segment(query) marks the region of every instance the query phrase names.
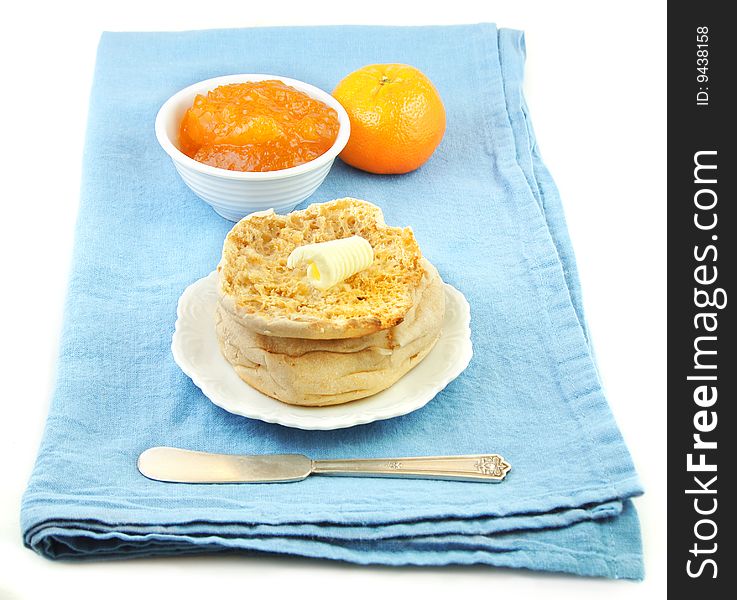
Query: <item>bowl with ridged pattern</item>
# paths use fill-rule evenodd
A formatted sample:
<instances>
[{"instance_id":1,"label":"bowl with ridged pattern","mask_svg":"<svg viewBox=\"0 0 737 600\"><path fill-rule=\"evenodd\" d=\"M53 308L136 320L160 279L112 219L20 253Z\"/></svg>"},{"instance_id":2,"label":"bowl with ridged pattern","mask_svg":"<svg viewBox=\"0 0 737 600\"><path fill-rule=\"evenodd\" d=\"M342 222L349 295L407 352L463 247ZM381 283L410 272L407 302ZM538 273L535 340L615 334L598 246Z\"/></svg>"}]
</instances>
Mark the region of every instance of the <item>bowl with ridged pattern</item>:
<instances>
[{"instance_id":1,"label":"bowl with ridged pattern","mask_svg":"<svg viewBox=\"0 0 737 600\"><path fill-rule=\"evenodd\" d=\"M298 204L312 195L328 174L335 159L345 146L350 134L350 123L346 111L334 97L319 88L298 80L270 74L238 74L218 77L202 81L189 86L172 95L161 107L155 120L155 131L158 142L171 159L176 170L185 184L200 198L208 204L222 217L231 221L237 221L250 213L272 208L278 213L284 214L289 212ZM324 103L338 113L339 129L335 142L326 152L313 160L291 168L260 172L233 171L212 166L194 160L180 150L178 138L181 119L198 94L205 94L219 86L236 83L255 82L265 80L278 80Z\"/></svg>"}]
</instances>

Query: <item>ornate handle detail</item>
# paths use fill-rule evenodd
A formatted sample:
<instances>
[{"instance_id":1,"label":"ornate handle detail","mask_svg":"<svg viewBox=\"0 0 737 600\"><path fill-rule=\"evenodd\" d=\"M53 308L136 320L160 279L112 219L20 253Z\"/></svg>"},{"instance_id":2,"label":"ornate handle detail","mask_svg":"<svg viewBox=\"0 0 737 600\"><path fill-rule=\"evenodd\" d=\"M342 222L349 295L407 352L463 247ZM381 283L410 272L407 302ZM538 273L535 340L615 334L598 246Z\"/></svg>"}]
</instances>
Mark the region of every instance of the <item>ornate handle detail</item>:
<instances>
[{"instance_id":1,"label":"ornate handle detail","mask_svg":"<svg viewBox=\"0 0 737 600\"><path fill-rule=\"evenodd\" d=\"M501 456L497 454L482 455L422 457L371 459L320 460L313 461L313 474L362 476L407 477L485 482L501 482L511 469L511 465Z\"/></svg>"}]
</instances>

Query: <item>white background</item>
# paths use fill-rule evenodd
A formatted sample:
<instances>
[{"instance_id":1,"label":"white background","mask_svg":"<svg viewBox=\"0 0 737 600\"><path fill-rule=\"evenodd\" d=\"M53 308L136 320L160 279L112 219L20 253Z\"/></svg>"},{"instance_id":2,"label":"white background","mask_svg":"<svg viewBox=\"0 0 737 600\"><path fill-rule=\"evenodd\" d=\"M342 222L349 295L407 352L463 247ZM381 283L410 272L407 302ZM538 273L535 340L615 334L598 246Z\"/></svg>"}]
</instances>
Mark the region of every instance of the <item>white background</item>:
<instances>
[{"instance_id":1,"label":"white background","mask_svg":"<svg viewBox=\"0 0 737 600\"><path fill-rule=\"evenodd\" d=\"M665 2L622 1L606 4L582 1L450 2L407 2L372 0L336 2L222 0L165 2L126 0L119 2L5 3L1 28L0 159L2 178L0 257L5 285L2 293L0 351L3 381L0 427L0 598L214 598L226 596L322 598L446 597L587 598L665 598L666 452L665 209L666 97ZM371 568L304 559L213 557L70 564L49 561L22 547L19 520L20 498L32 468L48 407L75 223L86 112L97 41L101 30L160 30L300 24L436 24L482 21L527 31L526 94L541 151L560 188L579 265L586 308L609 400L647 490L636 503L642 520L647 576L641 584L487 568Z\"/></svg>"}]
</instances>

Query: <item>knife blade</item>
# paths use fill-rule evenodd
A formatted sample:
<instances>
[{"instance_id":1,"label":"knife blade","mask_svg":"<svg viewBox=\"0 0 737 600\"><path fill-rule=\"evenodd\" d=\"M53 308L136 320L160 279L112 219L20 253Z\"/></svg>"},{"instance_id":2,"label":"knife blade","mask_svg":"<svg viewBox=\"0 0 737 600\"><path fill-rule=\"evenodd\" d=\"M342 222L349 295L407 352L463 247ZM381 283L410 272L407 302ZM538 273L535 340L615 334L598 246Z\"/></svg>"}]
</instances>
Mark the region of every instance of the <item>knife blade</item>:
<instances>
[{"instance_id":1,"label":"knife blade","mask_svg":"<svg viewBox=\"0 0 737 600\"><path fill-rule=\"evenodd\" d=\"M154 447L143 452L138 458L138 469L145 476L151 479L168 482L191 483L260 483L297 481L305 478L312 472L312 462L307 456L296 454L245 455L216 454L168 447Z\"/></svg>"},{"instance_id":2,"label":"knife blade","mask_svg":"<svg viewBox=\"0 0 737 600\"><path fill-rule=\"evenodd\" d=\"M503 480L511 469L511 465L499 454L363 459L313 460L302 454L235 455L210 453L169 447L155 447L144 451L138 458L138 470L149 479L167 482L186 483L268 483L300 481L312 474L381 477L408 477L497 483Z\"/></svg>"}]
</instances>

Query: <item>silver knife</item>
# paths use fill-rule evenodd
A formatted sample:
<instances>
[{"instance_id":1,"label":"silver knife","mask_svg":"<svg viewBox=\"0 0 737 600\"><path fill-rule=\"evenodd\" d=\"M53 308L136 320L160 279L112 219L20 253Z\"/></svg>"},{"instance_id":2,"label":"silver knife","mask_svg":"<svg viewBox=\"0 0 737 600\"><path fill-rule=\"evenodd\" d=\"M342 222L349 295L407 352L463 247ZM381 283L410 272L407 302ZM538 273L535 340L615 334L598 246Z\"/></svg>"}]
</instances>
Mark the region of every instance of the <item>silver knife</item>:
<instances>
[{"instance_id":1,"label":"silver knife","mask_svg":"<svg viewBox=\"0 0 737 600\"><path fill-rule=\"evenodd\" d=\"M328 475L383 477L407 477L478 482L501 482L512 466L498 454L365 459L315 460L300 454L233 455L202 452L169 447L153 447L143 452L138 459L138 470L145 476L153 480L182 483L267 483L300 481L313 474Z\"/></svg>"}]
</instances>

